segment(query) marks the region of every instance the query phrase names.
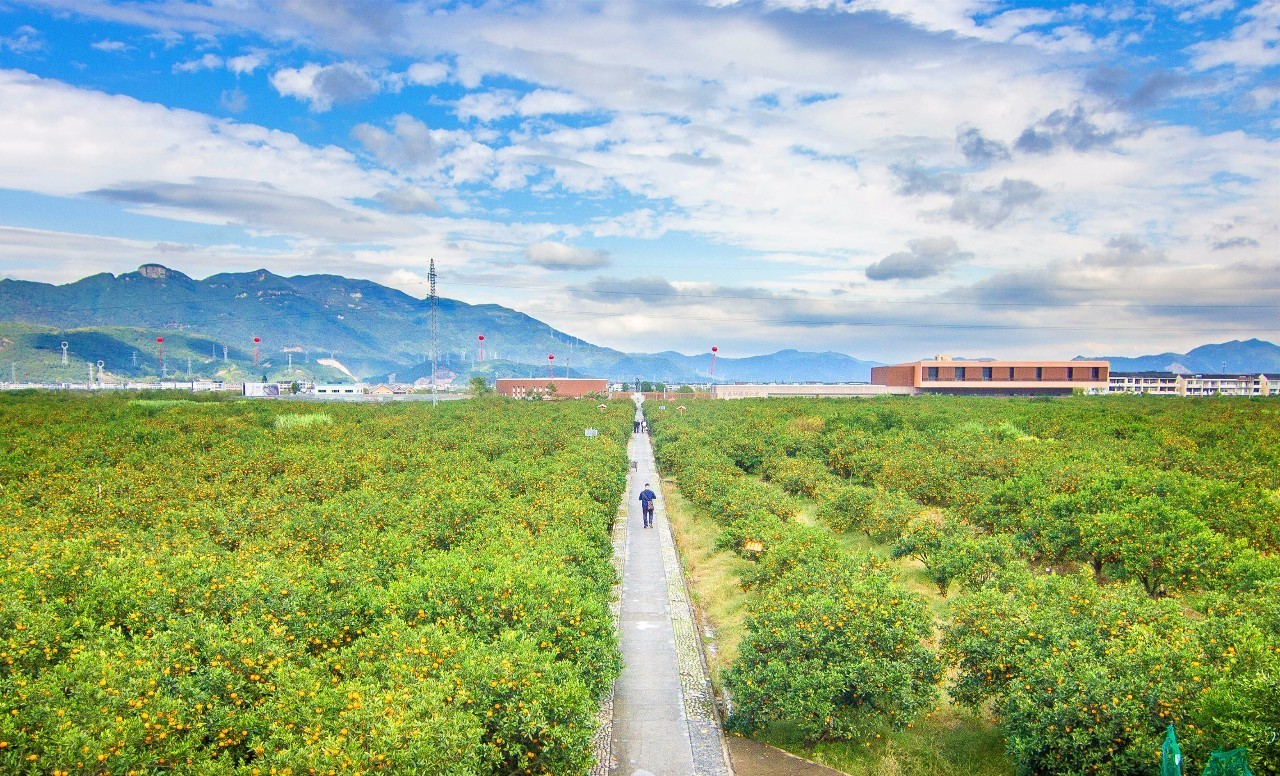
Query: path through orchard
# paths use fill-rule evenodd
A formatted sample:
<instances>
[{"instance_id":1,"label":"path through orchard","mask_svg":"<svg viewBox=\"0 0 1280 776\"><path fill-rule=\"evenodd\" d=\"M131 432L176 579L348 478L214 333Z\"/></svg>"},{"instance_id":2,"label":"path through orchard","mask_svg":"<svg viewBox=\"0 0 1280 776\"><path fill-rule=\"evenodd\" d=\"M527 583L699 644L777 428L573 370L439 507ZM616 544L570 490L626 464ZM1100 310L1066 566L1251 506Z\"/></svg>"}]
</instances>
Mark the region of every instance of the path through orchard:
<instances>
[{"instance_id":1,"label":"path through orchard","mask_svg":"<svg viewBox=\"0 0 1280 776\"><path fill-rule=\"evenodd\" d=\"M615 546L622 551L622 576L618 626L624 668L614 687L608 760L599 764L595 773L613 776L685 776L691 774L714 776L731 774L688 595L666 515L649 438L644 433L633 435L628 451L636 468L630 473L626 497L626 519L615 527ZM643 528L638 496L648 482L657 495L654 528Z\"/></svg>"}]
</instances>

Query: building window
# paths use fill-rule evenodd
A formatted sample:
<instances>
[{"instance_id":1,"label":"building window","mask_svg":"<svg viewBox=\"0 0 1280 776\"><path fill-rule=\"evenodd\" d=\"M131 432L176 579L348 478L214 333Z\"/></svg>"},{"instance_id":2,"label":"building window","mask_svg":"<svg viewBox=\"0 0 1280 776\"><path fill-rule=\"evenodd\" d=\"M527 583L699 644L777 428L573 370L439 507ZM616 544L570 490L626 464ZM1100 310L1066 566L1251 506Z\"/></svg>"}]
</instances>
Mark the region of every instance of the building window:
<instances>
[{"instance_id":1,"label":"building window","mask_svg":"<svg viewBox=\"0 0 1280 776\"><path fill-rule=\"evenodd\" d=\"M1070 381L1074 379L1074 367L1067 367L1067 380Z\"/></svg>"},{"instance_id":2,"label":"building window","mask_svg":"<svg viewBox=\"0 0 1280 776\"><path fill-rule=\"evenodd\" d=\"M955 376L956 380L962 381L966 379L966 367L957 367L955 370Z\"/></svg>"},{"instance_id":3,"label":"building window","mask_svg":"<svg viewBox=\"0 0 1280 776\"><path fill-rule=\"evenodd\" d=\"M992 367L983 367L982 370L982 378L984 381L988 381L992 380Z\"/></svg>"},{"instance_id":4,"label":"building window","mask_svg":"<svg viewBox=\"0 0 1280 776\"><path fill-rule=\"evenodd\" d=\"M1035 367L1035 379L1038 381L1043 379L1043 367Z\"/></svg>"},{"instance_id":5,"label":"building window","mask_svg":"<svg viewBox=\"0 0 1280 776\"><path fill-rule=\"evenodd\" d=\"M938 367L927 367L926 378L927 380L936 381L938 380Z\"/></svg>"},{"instance_id":6,"label":"building window","mask_svg":"<svg viewBox=\"0 0 1280 776\"><path fill-rule=\"evenodd\" d=\"M1014 378L1014 367L1009 367L1008 370L1008 379L1012 381Z\"/></svg>"},{"instance_id":7,"label":"building window","mask_svg":"<svg viewBox=\"0 0 1280 776\"><path fill-rule=\"evenodd\" d=\"M1091 370L1091 380L1096 381L1100 379L1100 367L1092 367Z\"/></svg>"}]
</instances>

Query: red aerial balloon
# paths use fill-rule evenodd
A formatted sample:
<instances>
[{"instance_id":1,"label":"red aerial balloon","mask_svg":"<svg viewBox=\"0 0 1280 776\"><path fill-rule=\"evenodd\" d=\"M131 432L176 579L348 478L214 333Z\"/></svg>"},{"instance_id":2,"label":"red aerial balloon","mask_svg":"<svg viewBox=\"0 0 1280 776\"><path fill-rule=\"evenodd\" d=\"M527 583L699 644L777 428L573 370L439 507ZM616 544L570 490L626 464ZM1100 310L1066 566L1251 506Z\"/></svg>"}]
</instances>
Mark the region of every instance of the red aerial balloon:
<instances>
[{"instance_id":1,"label":"red aerial balloon","mask_svg":"<svg viewBox=\"0 0 1280 776\"><path fill-rule=\"evenodd\" d=\"M485 339L484 335L479 335L478 338L481 342L482 341Z\"/></svg>"},{"instance_id":2,"label":"red aerial balloon","mask_svg":"<svg viewBox=\"0 0 1280 776\"><path fill-rule=\"evenodd\" d=\"M549 360L554 360L554 356L553 354L548 356Z\"/></svg>"},{"instance_id":3,"label":"red aerial balloon","mask_svg":"<svg viewBox=\"0 0 1280 776\"><path fill-rule=\"evenodd\" d=\"M253 340L254 343L258 343L261 341L259 337L254 337Z\"/></svg>"},{"instance_id":4,"label":"red aerial balloon","mask_svg":"<svg viewBox=\"0 0 1280 776\"><path fill-rule=\"evenodd\" d=\"M159 343L163 343L164 340L163 337L157 337L156 340Z\"/></svg>"}]
</instances>

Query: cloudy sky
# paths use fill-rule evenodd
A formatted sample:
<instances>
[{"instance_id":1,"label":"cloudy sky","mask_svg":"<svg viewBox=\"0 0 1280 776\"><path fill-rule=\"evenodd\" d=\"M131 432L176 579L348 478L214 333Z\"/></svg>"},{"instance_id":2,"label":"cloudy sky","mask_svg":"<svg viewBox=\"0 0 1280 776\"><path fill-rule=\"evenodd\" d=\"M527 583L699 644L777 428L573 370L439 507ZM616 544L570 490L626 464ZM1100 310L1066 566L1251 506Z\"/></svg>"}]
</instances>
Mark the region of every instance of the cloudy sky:
<instances>
[{"instance_id":1,"label":"cloudy sky","mask_svg":"<svg viewBox=\"0 0 1280 776\"><path fill-rule=\"evenodd\" d=\"M1134 355L1251 337L1280 338L1280 0L1146 0L1088 3L975 0L410 0L0 0L0 276L60 283L155 261L197 277L263 267L284 275L324 272L367 278L425 297L426 262L436 259L443 296L511 306L594 343L630 350L752 355L792 346L890 362L939 353L1004 357Z\"/></svg>"}]
</instances>

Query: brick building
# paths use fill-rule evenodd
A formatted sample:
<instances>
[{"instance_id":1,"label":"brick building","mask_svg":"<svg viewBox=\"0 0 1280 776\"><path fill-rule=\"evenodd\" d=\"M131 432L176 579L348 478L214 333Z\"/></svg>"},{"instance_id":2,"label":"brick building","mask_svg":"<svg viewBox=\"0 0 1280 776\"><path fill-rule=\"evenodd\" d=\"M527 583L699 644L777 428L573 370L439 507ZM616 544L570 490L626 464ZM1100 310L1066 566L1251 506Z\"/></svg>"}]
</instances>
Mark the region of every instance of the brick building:
<instances>
[{"instance_id":1,"label":"brick building","mask_svg":"<svg viewBox=\"0 0 1280 776\"><path fill-rule=\"evenodd\" d=\"M554 396L560 398L581 398L593 393L604 395L608 395L608 381L604 379L576 378L545 378L529 379L501 378L496 381L495 389L498 394L514 398L524 398L548 395L548 386L555 385Z\"/></svg>"},{"instance_id":2,"label":"brick building","mask_svg":"<svg viewBox=\"0 0 1280 776\"><path fill-rule=\"evenodd\" d=\"M914 395L917 391L911 386L897 386L857 384L718 384L711 387L711 395L718 399L765 398L840 398L869 397L889 395Z\"/></svg>"},{"instance_id":3,"label":"brick building","mask_svg":"<svg viewBox=\"0 0 1280 776\"><path fill-rule=\"evenodd\" d=\"M921 393L939 393L961 395L1070 395L1076 390L1104 393L1108 391L1110 366L1108 361L977 361L955 360L947 356L939 356L934 359L873 368L871 383L877 385L914 388Z\"/></svg>"}]
</instances>

